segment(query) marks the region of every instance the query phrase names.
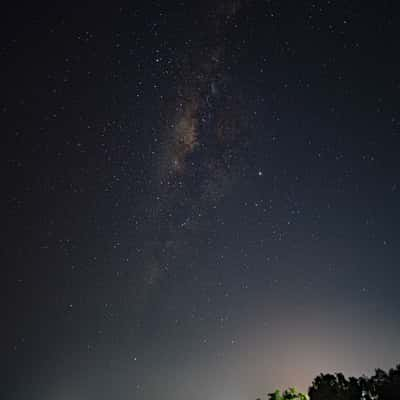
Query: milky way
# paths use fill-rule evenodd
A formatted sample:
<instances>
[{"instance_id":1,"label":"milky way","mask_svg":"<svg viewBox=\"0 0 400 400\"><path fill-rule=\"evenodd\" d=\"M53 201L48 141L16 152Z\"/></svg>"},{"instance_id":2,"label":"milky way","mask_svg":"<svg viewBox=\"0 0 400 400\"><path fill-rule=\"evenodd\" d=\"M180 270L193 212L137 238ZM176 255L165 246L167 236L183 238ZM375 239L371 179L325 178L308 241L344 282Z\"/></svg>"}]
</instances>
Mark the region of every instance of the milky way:
<instances>
[{"instance_id":1,"label":"milky way","mask_svg":"<svg viewBox=\"0 0 400 400\"><path fill-rule=\"evenodd\" d=\"M149 225L153 226L162 215L168 215L171 222L164 224L160 230L158 238L153 238L142 256L146 282L153 285L164 273L168 272L171 264L187 263L187 259L180 259L182 246L189 251L191 241L199 246L195 239L196 232L202 226L209 209L215 208L219 202L234 185L238 168L244 168L245 160L241 155L246 146L248 138L248 125L246 112L241 104L240 93L237 89L233 91L226 55L226 37L235 25L235 17L240 13L241 2L228 1L215 6L211 6L201 18L199 23L206 32L205 45L192 48L187 54L183 54L175 66L177 91L173 97L166 99L160 126L161 140L155 159L154 195L155 202Z\"/></svg>"}]
</instances>

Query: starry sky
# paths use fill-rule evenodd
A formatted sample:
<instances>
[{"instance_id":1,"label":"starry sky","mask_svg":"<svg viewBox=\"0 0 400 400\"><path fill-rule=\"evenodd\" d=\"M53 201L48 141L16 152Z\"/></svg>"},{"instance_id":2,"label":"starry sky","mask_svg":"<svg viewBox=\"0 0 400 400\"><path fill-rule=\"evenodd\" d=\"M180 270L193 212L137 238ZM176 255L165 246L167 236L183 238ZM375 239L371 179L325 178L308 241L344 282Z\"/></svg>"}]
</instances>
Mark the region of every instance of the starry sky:
<instances>
[{"instance_id":1,"label":"starry sky","mask_svg":"<svg viewBox=\"0 0 400 400\"><path fill-rule=\"evenodd\" d=\"M81 4L77 9L68 4L14 4L1 12L1 104L4 216L2 250L2 398L13 400L174 399L254 400L279 387L296 386L304 391L318 373L341 371L347 375L370 374L377 366L386 369L400 362L400 268L400 144L399 7L396 2L237 0L190 2L185 0Z\"/></svg>"}]
</instances>

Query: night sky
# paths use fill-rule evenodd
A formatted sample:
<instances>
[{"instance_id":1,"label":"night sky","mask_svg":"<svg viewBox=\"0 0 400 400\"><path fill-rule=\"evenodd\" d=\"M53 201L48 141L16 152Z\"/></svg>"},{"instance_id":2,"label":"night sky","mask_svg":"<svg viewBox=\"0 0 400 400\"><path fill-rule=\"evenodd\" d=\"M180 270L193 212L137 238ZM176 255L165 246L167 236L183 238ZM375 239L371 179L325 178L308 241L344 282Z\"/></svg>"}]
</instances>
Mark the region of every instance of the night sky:
<instances>
[{"instance_id":1,"label":"night sky","mask_svg":"<svg viewBox=\"0 0 400 400\"><path fill-rule=\"evenodd\" d=\"M2 239L1 399L14 400L149 399L180 400L252 400L280 387L295 386L304 391L318 373L341 371L347 375L371 374L376 367L390 368L400 361L400 74L400 6L394 1L150 1L85 5L75 8L68 4L17 4L1 10L1 90L0 103L4 181L2 195L5 212Z\"/></svg>"}]
</instances>

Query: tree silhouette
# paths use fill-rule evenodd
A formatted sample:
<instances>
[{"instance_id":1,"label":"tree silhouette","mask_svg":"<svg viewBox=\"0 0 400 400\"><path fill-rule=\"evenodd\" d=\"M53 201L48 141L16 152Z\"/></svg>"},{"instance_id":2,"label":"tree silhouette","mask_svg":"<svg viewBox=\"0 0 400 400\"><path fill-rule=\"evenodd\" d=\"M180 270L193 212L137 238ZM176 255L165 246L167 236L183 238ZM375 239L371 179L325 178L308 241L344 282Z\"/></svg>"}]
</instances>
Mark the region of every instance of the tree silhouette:
<instances>
[{"instance_id":1,"label":"tree silhouette","mask_svg":"<svg viewBox=\"0 0 400 400\"><path fill-rule=\"evenodd\" d=\"M371 394L380 400L398 400L400 397L400 364L394 368L390 369L388 373L380 369L375 370L375 374L370 379L369 386Z\"/></svg>"},{"instance_id":2,"label":"tree silhouette","mask_svg":"<svg viewBox=\"0 0 400 400\"><path fill-rule=\"evenodd\" d=\"M319 374L313 381L311 386L308 390L308 396L297 391L293 388L290 388L281 393L280 389L268 394L268 400L365 400L400 400L400 364L386 372L381 369L376 369L374 374L370 377L362 376L358 378L354 377L347 378L341 373L329 374Z\"/></svg>"},{"instance_id":3,"label":"tree silhouette","mask_svg":"<svg viewBox=\"0 0 400 400\"><path fill-rule=\"evenodd\" d=\"M308 400L308 396L304 394L299 392L294 388L289 388L282 393L278 390L274 391L276 392L270 393L268 395L268 399L271 400Z\"/></svg>"},{"instance_id":4,"label":"tree silhouette","mask_svg":"<svg viewBox=\"0 0 400 400\"><path fill-rule=\"evenodd\" d=\"M374 375L369 378L364 376L359 378L351 377L346 379L342 373L330 374L321 374L315 378L311 386L308 391L311 400L400 400L400 364L395 368L393 368L387 373L381 369L376 369Z\"/></svg>"}]
</instances>

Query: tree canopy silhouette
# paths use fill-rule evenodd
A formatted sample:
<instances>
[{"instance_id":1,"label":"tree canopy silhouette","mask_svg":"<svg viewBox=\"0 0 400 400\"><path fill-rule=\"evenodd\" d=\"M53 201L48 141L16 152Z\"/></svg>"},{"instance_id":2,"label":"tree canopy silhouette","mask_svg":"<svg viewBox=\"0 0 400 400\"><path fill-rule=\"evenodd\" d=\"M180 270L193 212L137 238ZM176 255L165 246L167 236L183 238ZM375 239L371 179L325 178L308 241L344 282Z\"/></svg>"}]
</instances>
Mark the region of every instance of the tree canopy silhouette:
<instances>
[{"instance_id":1,"label":"tree canopy silhouette","mask_svg":"<svg viewBox=\"0 0 400 400\"><path fill-rule=\"evenodd\" d=\"M346 379L342 373L330 374L321 374L315 378L308 392L310 400L400 400L400 364L395 368L390 369L388 373L380 369L376 369L374 375L370 377L363 376L358 378L352 377Z\"/></svg>"},{"instance_id":2,"label":"tree canopy silhouette","mask_svg":"<svg viewBox=\"0 0 400 400\"><path fill-rule=\"evenodd\" d=\"M299 392L294 388L290 388L286 390L281 394L280 390L276 390L275 392L271 393L268 394L268 399L271 400L308 400L308 396L304 394Z\"/></svg>"},{"instance_id":3,"label":"tree canopy silhouette","mask_svg":"<svg viewBox=\"0 0 400 400\"><path fill-rule=\"evenodd\" d=\"M282 394L280 390L268 394L268 400L366 400L400 400L400 364L386 372L381 369L376 369L374 374L370 377L362 376L358 378L353 377L346 378L343 373L325 374L322 373L315 378L308 390L308 396L292 388L287 389Z\"/></svg>"}]
</instances>

